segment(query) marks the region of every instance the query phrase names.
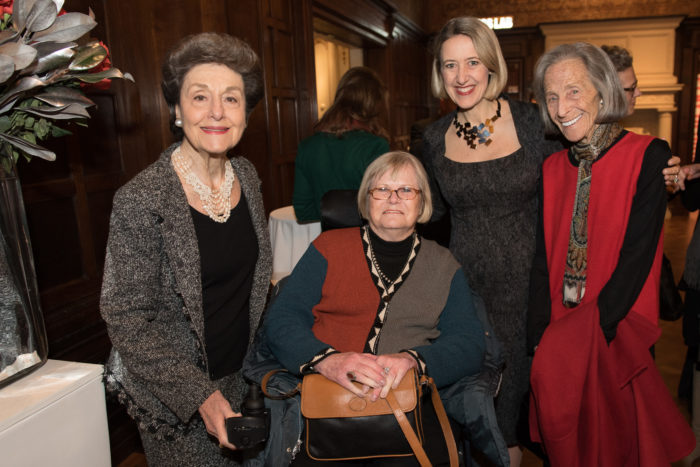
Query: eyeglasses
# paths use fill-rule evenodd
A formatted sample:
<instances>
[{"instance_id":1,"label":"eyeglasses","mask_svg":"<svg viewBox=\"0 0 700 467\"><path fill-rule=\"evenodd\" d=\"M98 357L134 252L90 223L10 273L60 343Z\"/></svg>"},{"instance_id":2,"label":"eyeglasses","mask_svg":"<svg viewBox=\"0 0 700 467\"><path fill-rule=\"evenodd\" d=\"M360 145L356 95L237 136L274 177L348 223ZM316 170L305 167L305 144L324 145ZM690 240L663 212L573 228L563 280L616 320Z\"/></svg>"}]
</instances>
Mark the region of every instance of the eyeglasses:
<instances>
[{"instance_id":1,"label":"eyeglasses","mask_svg":"<svg viewBox=\"0 0 700 467\"><path fill-rule=\"evenodd\" d=\"M635 81L630 87L626 87L622 89L627 92L634 93L638 86L638 81Z\"/></svg>"},{"instance_id":2,"label":"eyeglasses","mask_svg":"<svg viewBox=\"0 0 700 467\"><path fill-rule=\"evenodd\" d=\"M401 187L397 189L391 189L387 187L380 187L368 190L369 194L376 200L385 200L390 199L393 193L395 193L399 199L406 200L410 200L414 199L417 195L421 193L421 190L416 188L405 186L407 187Z\"/></svg>"}]
</instances>

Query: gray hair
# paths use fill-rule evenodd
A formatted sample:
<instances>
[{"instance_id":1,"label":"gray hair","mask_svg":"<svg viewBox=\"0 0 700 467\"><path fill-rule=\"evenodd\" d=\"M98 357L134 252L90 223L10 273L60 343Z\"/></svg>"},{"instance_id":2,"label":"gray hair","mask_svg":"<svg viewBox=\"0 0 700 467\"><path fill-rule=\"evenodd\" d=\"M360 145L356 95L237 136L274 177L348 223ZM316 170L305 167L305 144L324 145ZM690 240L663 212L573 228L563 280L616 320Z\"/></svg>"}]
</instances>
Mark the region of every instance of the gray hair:
<instances>
[{"instance_id":1,"label":"gray hair","mask_svg":"<svg viewBox=\"0 0 700 467\"><path fill-rule=\"evenodd\" d=\"M444 99L449 97L446 92L441 72L442 61L441 50L444 42L457 35L464 35L469 37L472 41L478 57L491 73L484 97L489 100L495 100L507 85L507 66L497 38L494 32L478 18L470 17L457 17L448 21L433 39L431 43L431 50L434 57L431 75L431 90L435 97Z\"/></svg>"},{"instance_id":2,"label":"gray hair","mask_svg":"<svg viewBox=\"0 0 700 467\"><path fill-rule=\"evenodd\" d=\"M547 71L551 66L568 59L577 59L581 61L587 70L589 78L603 101L595 123L609 123L618 121L627 115L627 101L616 71L612 62L606 53L600 48L585 42L578 42L571 44L563 44L558 46L542 55L536 65L533 86L541 117L545 125L545 129L550 133L557 133L558 129L549 116L545 97L544 78Z\"/></svg>"},{"instance_id":3,"label":"gray hair","mask_svg":"<svg viewBox=\"0 0 700 467\"><path fill-rule=\"evenodd\" d=\"M391 171L392 175L406 167L412 167L415 173L418 185L417 189L421 190L421 207L417 221L419 223L425 223L429 221L432 215L432 198L427 174L421 163L415 156L403 151L391 151L380 156L371 163L366 169L358 191L357 201L360 214L364 219L369 219L369 200L370 196L369 191L377 180L383 176L386 172Z\"/></svg>"}]
</instances>

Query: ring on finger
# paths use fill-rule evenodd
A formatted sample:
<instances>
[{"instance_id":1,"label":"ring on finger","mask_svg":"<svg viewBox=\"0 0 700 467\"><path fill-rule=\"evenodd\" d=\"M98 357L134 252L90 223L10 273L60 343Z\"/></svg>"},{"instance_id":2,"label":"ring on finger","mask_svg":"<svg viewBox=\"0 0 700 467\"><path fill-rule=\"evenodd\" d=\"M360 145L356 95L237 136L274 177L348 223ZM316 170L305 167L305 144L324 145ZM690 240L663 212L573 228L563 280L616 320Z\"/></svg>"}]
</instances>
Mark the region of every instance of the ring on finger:
<instances>
[{"instance_id":1,"label":"ring on finger","mask_svg":"<svg viewBox=\"0 0 700 467\"><path fill-rule=\"evenodd\" d=\"M355 381L356 379L356 374L352 371L348 372L347 371L346 377L351 381Z\"/></svg>"},{"instance_id":2,"label":"ring on finger","mask_svg":"<svg viewBox=\"0 0 700 467\"><path fill-rule=\"evenodd\" d=\"M678 175L676 174L674 178L674 183L678 183L679 179Z\"/></svg>"},{"instance_id":3,"label":"ring on finger","mask_svg":"<svg viewBox=\"0 0 700 467\"><path fill-rule=\"evenodd\" d=\"M389 374L390 370L390 367L384 367L383 371L384 371L385 374Z\"/></svg>"}]
</instances>

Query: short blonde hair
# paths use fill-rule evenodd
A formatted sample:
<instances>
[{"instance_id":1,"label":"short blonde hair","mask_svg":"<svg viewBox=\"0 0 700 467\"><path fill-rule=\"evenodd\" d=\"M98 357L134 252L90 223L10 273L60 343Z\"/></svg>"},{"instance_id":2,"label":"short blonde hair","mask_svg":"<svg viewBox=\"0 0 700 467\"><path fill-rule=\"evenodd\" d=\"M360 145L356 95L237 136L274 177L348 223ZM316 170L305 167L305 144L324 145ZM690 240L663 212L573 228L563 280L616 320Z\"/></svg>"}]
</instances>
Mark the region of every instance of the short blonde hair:
<instances>
[{"instance_id":1,"label":"short blonde hair","mask_svg":"<svg viewBox=\"0 0 700 467\"><path fill-rule=\"evenodd\" d=\"M610 123L618 121L627 115L628 104L615 67L608 55L600 48L585 42L579 42L571 44L562 44L543 54L537 62L534 75L533 88L545 129L549 133L557 134L559 130L550 117L547 106L545 94L544 81L547 70L552 66L560 62L570 59L580 60L587 70L588 76L599 95L602 102L595 123Z\"/></svg>"},{"instance_id":2,"label":"short blonde hair","mask_svg":"<svg viewBox=\"0 0 700 467\"><path fill-rule=\"evenodd\" d=\"M478 18L470 17L457 17L448 21L434 38L431 47L434 58L431 75L431 89L434 96L441 99L449 98L446 92L441 72L442 62L441 50L444 42L457 35L464 35L470 37L479 58L490 72L489 82L484 95L487 100L494 100L499 96L507 84L507 66L497 38L494 32Z\"/></svg>"},{"instance_id":3,"label":"short blonde hair","mask_svg":"<svg viewBox=\"0 0 700 467\"><path fill-rule=\"evenodd\" d=\"M432 215L432 198L427 174L421 163L415 156L403 151L391 151L380 156L369 165L365 171L358 192L358 207L361 217L365 219L369 219L369 202L370 196L369 191L377 180L390 170L393 175L405 167L412 167L415 173L418 185L417 189L421 190L421 207L417 221L419 223L425 223L429 221Z\"/></svg>"}]
</instances>

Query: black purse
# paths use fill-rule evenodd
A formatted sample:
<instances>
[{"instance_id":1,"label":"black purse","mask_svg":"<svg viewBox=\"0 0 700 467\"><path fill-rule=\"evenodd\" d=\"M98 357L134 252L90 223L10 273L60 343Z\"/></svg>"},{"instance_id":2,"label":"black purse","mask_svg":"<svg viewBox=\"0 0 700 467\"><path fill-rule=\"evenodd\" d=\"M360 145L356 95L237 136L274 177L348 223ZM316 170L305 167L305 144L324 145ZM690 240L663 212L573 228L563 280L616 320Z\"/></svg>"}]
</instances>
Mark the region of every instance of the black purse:
<instances>
[{"instance_id":1,"label":"black purse","mask_svg":"<svg viewBox=\"0 0 700 467\"><path fill-rule=\"evenodd\" d=\"M683 301L675 282L670 260L664 254L663 256L660 279L660 310L659 315L660 319L668 321L674 321L680 318L683 313Z\"/></svg>"},{"instance_id":2,"label":"black purse","mask_svg":"<svg viewBox=\"0 0 700 467\"><path fill-rule=\"evenodd\" d=\"M416 457L421 467L427 467L431 465L423 447L422 411L424 403L431 403L437 415L448 450L451 466L458 466L458 457L456 445L449 422L433 380L425 376L419 378L415 370L410 370L404 377L398 387L389 391L387 398L372 402L367 398L359 398L343 387L319 374L305 375L302 383L292 393L301 392L301 411L305 421L305 441L307 453L313 460L326 461L355 460L389 457ZM262 389L268 397L276 399L281 397L269 395L266 390L268 380L276 371L272 371L263 380Z\"/></svg>"}]
</instances>

